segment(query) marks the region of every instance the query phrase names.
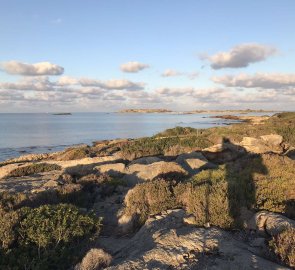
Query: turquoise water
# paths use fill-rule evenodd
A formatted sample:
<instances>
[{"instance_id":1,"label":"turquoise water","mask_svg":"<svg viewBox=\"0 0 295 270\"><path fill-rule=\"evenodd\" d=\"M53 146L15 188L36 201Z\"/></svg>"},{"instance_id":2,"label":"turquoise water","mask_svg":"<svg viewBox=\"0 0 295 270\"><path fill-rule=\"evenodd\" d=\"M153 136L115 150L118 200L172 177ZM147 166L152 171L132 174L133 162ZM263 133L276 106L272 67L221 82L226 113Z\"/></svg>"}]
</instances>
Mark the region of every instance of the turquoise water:
<instances>
[{"instance_id":1,"label":"turquoise water","mask_svg":"<svg viewBox=\"0 0 295 270\"><path fill-rule=\"evenodd\" d=\"M9 114L4 113L0 115L0 160L3 160L24 154L57 151L65 148L66 146L85 143L90 145L94 140L124 138L135 138L153 135L168 128L172 128L176 126L188 126L196 128L208 128L214 126L233 122L228 120L209 118L207 114L191 114L187 115L167 114L132 114L110 113L74 113L70 115L34 114Z\"/></svg>"}]
</instances>

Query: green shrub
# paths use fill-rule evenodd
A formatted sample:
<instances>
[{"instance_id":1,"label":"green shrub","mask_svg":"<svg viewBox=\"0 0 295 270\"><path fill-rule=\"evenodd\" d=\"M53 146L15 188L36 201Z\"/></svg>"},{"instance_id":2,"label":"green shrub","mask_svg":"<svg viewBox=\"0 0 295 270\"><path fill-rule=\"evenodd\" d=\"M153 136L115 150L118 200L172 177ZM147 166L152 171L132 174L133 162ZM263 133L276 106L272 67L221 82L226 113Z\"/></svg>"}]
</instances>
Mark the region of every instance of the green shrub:
<instances>
[{"instance_id":1,"label":"green shrub","mask_svg":"<svg viewBox=\"0 0 295 270\"><path fill-rule=\"evenodd\" d=\"M295 267L295 229L293 228L289 228L282 232L276 236L274 236L272 240L270 242L270 246L271 248L280 259L282 261L287 265L291 267Z\"/></svg>"},{"instance_id":2,"label":"green shrub","mask_svg":"<svg viewBox=\"0 0 295 270\"><path fill-rule=\"evenodd\" d=\"M241 225L240 214L241 207L258 210L266 210L285 214L292 218L294 214L292 207L295 196L295 190L289 187L295 186L295 171L294 160L274 154L265 154L263 155L257 155L247 156L234 162L219 166L218 169L213 169L202 171L191 179L189 183L181 184L176 187L174 192L178 201L186 208L188 212L195 215L198 223L201 225L207 222L225 228L239 227Z\"/></svg>"},{"instance_id":3,"label":"green shrub","mask_svg":"<svg viewBox=\"0 0 295 270\"><path fill-rule=\"evenodd\" d=\"M26 208L22 208L20 211L23 218L20 224L19 232L26 244L30 243L37 246L39 250L42 248L55 247L62 243L66 243L72 241L76 238L84 236L96 231L98 228L99 223L94 216L81 214L77 207L67 204L59 204L57 205L44 205L34 209Z\"/></svg>"},{"instance_id":4,"label":"green shrub","mask_svg":"<svg viewBox=\"0 0 295 270\"><path fill-rule=\"evenodd\" d=\"M133 189L129 191L125 198L125 213L131 216L138 215L140 223L144 223L148 216L149 215L156 214L168 209L172 209L176 207L176 201L170 183L163 180L157 180L136 185Z\"/></svg>"},{"instance_id":5,"label":"green shrub","mask_svg":"<svg viewBox=\"0 0 295 270\"><path fill-rule=\"evenodd\" d=\"M2 244L0 250L0 269L6 269L67 269L81 258L83 248L90 240L95 238L99 232L101 224L101 220L93 214L82 213L77 207L67 204L60 204L56 205L44 205L34 209L26 207L20 209L15 212L11 212L0 216L0 236L2 240Z\"/></svg>"},{"instance_id":6,"label":"green shrub","mask_svg":"<svg viewBox=\"0 0 295 270\"><path fill-rule=\"evenodd\" d=\"M5 250L9 248L13 243L16 239L16 233L14 229L14 228L19 220L18 218L18 214L14 211L6 212L0 210L0 251L1 249L1 248Z\"/></svg>"},{"instance_id":7,"label":"green shrub","mask_svg":"<svg viewBox=\"0 0 295 270\"><path fill-rule=\"evenodd\" d=\"M192 214L196 217L197 225L202 226L208 222L212 225L218 226L224 228L231 228L239 225L238 220L236 220L237 215L234 207L230 208L229 192L228 183L224 179L223 171L213 171L212 169L211 174L207 174L207 171L203 171L198 179L193 183L180 184L176 186L174 192L178 203L179 203L185 208L188 213ZM231 197L231 201L237 208L238 202L238 196Z\"/></svg>"},{"instance_id":8,"label":"green shrub","mask_svg":"<svg viewBox=\"0 0 295 270\"><path fill-rule=\"evenodd\" d=\"M90 154L90 149L87 145L86 147L82 146L84 147L67 148L64 152L58 154L55 158L57 160L62 161L66 161L80 159L88 157L92 154Z\"/></svg>"},{"instance_id":9,"label":"green shrub","mask_svg":"<svg viewBox=\"0 0 295 270\"><path fill-rule=\"evenodd\" d=\"M1 192L0 195L0 211L2 210L7 212L12 210L18 207L21 203L27 199L27 195L22 193L15 193L5 192Z\"/></svg>"},{"instance_id":10,"label":"green shrub","mask_svg":"<svg viewBox=\"0 0 295 270\"><path fill-rule=\"evenodd\" d=\"M33 163L35 164L26 165L28 166L19 167L10 172L8 176L6 177L18 177L30 175L38 173L47 172L55 170L60 170L62 169L61 166L57 165L58 164L40 163Z\"/></svg>"}]
</instances>

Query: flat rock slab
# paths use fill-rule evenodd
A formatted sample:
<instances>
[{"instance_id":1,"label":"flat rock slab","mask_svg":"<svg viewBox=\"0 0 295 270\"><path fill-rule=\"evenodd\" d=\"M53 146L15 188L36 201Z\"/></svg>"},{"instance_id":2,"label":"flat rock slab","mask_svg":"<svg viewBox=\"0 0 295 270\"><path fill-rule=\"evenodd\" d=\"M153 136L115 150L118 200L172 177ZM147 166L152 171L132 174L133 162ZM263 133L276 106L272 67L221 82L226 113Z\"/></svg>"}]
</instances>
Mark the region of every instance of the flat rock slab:
<instances>
[{"instance_id":1,"label":"flat rock slab","mask_svg":"<svg viewBox=\"0 0 295 270\"><path fill-rule=\"evenodd\" d=\"M134 164L127 167L125 171L125 175L124 179L128 181L129 180L133 181L138 180L138 181L151 180L162 175L173 173L187 174L187 173L180 165L175 162L171 162L159 161L161 162L157 162L150 164L146 165L142 164Z\"/></svg>"},{"instance_id":2,"label":"flat rock slab","mask_svg":"<svg viewBox=\"0 0 295 270\"><path fill-rule=\"evenodd\" d=\"M117 246L116 250L111 250L107 248L112 246L112 241L101 242L102 247L106 250L112 253L114 258L113 265L105 269L113 270L146 269L213 269L229 270L242 269L248 270L253 269L283 270L287 268L259 256L259 248L254 247L242 242L240 239L236 239L232 233L216 228L212 228L206 229L184 224L182 221L185 214L183 210L174 210L168 214L158 215L147 220L144 226L127 242L125 246Z\"/></svg>"},{"instance_id":3,"label":"flat rock slab","mask_svg":"<svg viewBox=\"0 0 295 270\"><path fill-rule=\"evenodd\" d=\"M105 164L96 166L94 169L95 170L100 173L106 173L110 175L111 176L115 176L113 177L119 176L125 172L125 164L123 163L114 163L112 164Z\"/></svg>"},{"instance_id":4,"label":"flat rock slab","mask_svg":"<svg viewBox=\"0 0 295 270\"><path fill-rule=\"evenodd\" d=\"M56 188L58 184L58 182L57 181L60 175L60 172L56 171L53 171L49 172L41 173L34 175L19 177L12 177L5 179L0 180L0 192L7 191L5 192L10 192L14 193L15 192L32 193L42 191L49 189Z\"/></svg>"}]
</instances>

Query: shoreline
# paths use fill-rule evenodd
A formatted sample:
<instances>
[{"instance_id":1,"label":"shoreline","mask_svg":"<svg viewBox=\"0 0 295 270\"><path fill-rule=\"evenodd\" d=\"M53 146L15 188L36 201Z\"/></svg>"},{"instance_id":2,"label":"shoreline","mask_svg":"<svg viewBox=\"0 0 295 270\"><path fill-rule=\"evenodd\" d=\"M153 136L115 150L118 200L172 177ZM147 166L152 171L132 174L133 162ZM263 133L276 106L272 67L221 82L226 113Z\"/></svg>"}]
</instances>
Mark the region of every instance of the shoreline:
<instances>
[{"instance_id":1,"label":"shoreline","mask_svg":"<svg viewBox=\"0 0 295 270\"><path fill-rule=\"evenodd\" d=\"M258 113L277 113L282 112L284 111L264 110L253 110L249 109L243 110L203 110L183 111L175 111L164 109L128 109L124 110L121 110L115 113L140 113L144 114L153 113L157 113L176 114L225 114L239 114Z\"/></svg>"},{"instance_id":2,"label":"shoreline","mask_svg":"<svg viewBox=\"0 0 295 270\"><path fill-rule=\"evenodd\" d=\"M71 148L78 148L88 146L92 147L100 143L114 142L121 141L135 141L143 139L152 137L162 133L168 129L164 129L154 135L150 136L139 137L129 138L101 139L94 139L88 142L83 142L75 144L62 145L46 146L33 146L10 148L4 148L0 149L1 150L5 150L15 154L4 154L4 158L6 156L8 157L4 159L0 157L0 164L10 160L14 160L21 159L26 156L37 155L50 154L59 153ZM215 123L213 122L211 127L203 128L196 128L199 129L206 129L208 130L214 128L231 126L242 123L251 123L255 125L260 123L265 120L271 116L246 116L224 115L207 116L206 118L213 118L229 120L234 122L227 122ZM177 128L177 126L171 127L171 129ZM189 125L183 128L191 128Z\"/></svg>"}]
</instances>

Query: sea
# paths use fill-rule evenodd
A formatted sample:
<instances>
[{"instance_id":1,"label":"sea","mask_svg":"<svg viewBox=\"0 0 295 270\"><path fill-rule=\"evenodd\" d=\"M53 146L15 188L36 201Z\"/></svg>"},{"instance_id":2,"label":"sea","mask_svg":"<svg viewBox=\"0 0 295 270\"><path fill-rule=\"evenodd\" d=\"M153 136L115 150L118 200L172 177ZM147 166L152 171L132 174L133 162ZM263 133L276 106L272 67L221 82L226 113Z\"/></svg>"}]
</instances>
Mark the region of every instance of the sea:
<instances>
[{"instance_id":1,"label":"sea","mask_svg":"<svg viewBox=\"0 0 295 270\"><path fill-rule=\"evenodd\" d=\"M178 126L198 128L208 128L216 126L228 125L237 121L214 118L210 118L211 114L185 114L163 113L100 113L73 113L70 115L56 115L48 113L0 113L0 161L32 153L40 153L60 151L67 147L74 145L85 144L92 145L92 142L99 140L125 138L136 138L154 135L166 129ZM252 113L250 115L264 115L267 113Z\"/></svg>"}]
</instances>

